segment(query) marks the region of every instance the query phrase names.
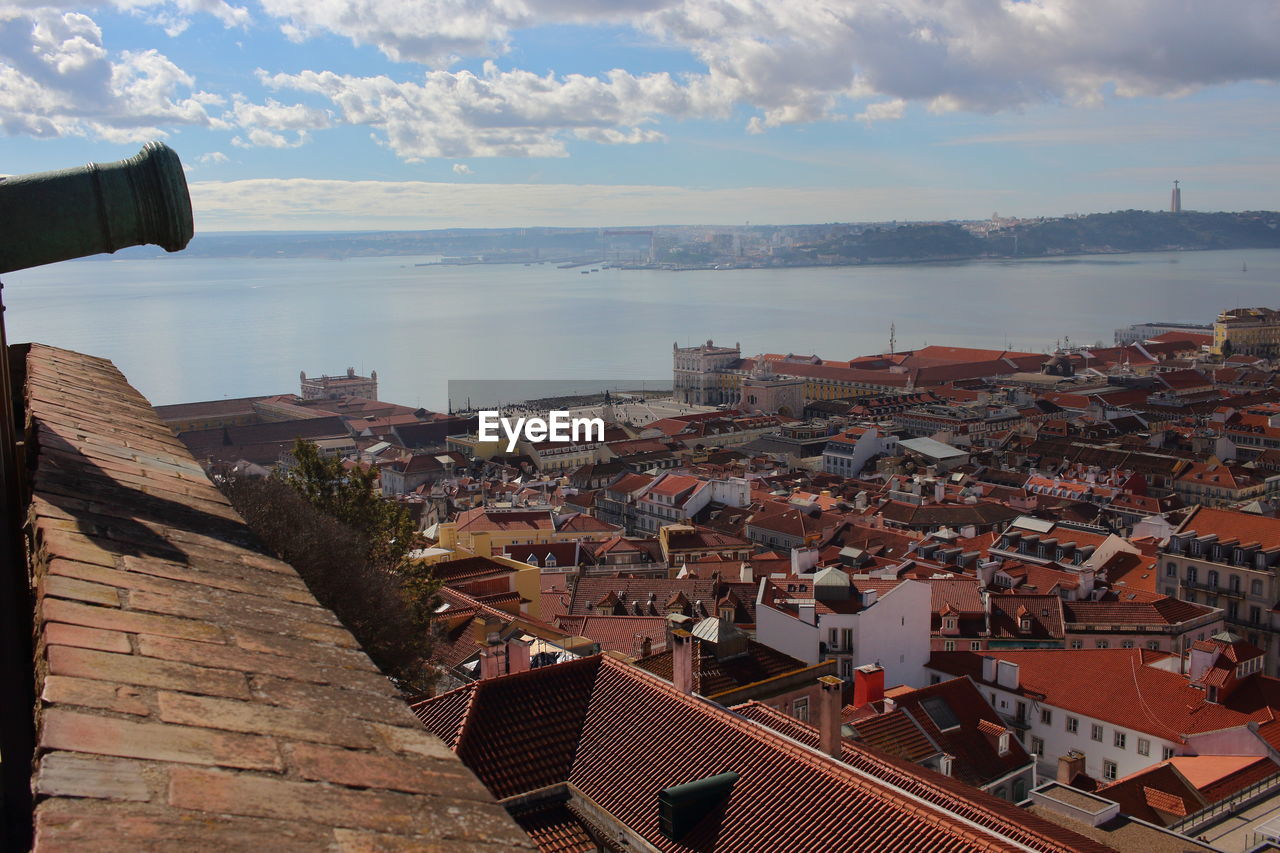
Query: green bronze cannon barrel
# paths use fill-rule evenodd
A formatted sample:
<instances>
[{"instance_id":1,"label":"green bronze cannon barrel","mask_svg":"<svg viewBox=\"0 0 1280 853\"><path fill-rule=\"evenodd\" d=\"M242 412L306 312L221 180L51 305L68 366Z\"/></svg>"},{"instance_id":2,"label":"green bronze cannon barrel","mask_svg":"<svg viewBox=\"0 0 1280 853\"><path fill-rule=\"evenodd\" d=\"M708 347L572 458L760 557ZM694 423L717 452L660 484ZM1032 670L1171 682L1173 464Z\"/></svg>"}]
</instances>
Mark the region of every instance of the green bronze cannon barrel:
<instances>
[{"instance_id":1,"label":"green bronze cannon barrel","mask_svg":"<svg viewBox=\"0 0 1280 853\"><path fill-rule=\"evenodd\" d=\"M161 142L150 142L134 157L112 163L88 165L84 167L0 178L0 273L66 260L143 244L155 244L171 252L182 250L193 236L193 218L185 176L177 154Z\"/></svg>"}]
</instances>

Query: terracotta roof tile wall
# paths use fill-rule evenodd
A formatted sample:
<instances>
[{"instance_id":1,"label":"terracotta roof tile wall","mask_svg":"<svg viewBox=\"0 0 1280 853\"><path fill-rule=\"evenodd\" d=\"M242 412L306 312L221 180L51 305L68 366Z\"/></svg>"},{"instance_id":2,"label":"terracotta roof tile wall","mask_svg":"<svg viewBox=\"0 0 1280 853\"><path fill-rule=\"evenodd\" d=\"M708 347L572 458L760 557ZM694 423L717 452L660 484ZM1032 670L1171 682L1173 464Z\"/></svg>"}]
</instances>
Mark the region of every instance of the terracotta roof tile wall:
<instances>
[{"instance_id":1,"label":"terracotta roof tile wall","mask_svg":"<svg viewBox=\"0 0 1280 853\"><path fill-rule=\"evenodd\" d=\"M846 738L842 742L841 761L925 801L984 827L1003 833L1033 850L1080 850L1105 851L1111 848L1078 835L1013 804L957 780ZM810 747L818 747L819 735L816 727L758 702L748 702L730 709L754 722ZM928 849L917 844L908 849Z\"/></svg>"},{"instance_id":2,"label":"terracotta roof tile wall","mask_svg":"<svg viewBox=\"0 0 1280 853\"><path fill-rule=\"evenodd\" d=\"M37 677L36 850L270 849L274 851L362 848L481 850L535 849L527 837L438 739L425 733L395 692L329 610L319 606L291 567L258 551L246 526L144 399L108 361L33 344L26 361L29 440L37 447L29 521L37 586Z\"/></svg>"},{"instance_id":3,"label":"terracotta roof tile wall","mask_svg":"<svg viewBox=\"0 0 1280 853\"><path fill-rule=\"evenodd\" d=\"M944 781L949 791L930 796L928 783L912 795L700 699L682 694L652 675L605 657L597 656L469 685L470 702L457 752L498 797L507 797L563 782L659 850L773 851L778 850L869 851L914 850L963 851L1016 849L1102 851L1110 849L949 779L905 764L897 765L906 785L923 773ZM730 768L741 774L723 802L677 843L660 833L657 793L666 787L707 777ZM942 809L941 802L964 802L964 819ZM421 714L440 697L417 706Z\"/></svg>"},{"instance_id":4,"label":"terracotta roof tile wall","mask_svg":"<svg viewBox=\"0 0 1280 853\"><path fill-rule=\"evenodd\" d=\"M1065 710L1181 743L1186 735L1245 725L1251 721L1263 724L1274 719L1280 707L1280 680L1256 674L1246 679L1221 703L1207 703L1204 691L1191 686L1186 676L1153 666L1169 656L1165 653L1136 649L1077 649L991 650L984 652L932 652L927 667L954 676L968 676L982 687L982 657L987 656L1019 664L1020 694Z\"/></svg>"}]
</instances>

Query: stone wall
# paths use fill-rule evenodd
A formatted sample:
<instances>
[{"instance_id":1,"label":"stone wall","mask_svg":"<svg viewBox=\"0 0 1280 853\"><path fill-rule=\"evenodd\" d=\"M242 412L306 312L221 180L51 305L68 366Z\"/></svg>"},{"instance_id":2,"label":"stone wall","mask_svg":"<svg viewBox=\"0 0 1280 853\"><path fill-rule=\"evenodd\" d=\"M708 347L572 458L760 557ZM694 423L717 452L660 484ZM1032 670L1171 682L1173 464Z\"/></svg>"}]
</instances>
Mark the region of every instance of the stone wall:
<instances>
[{"instance_id":1,"label":"stone wall","mask_svg":"<svg viewBox=\"0 0 1280 853\"><path fill-rule=\"evenodd\" d=\"M33 344L27 357L25 397L34 486L28 521L36 596L36 678L35 849L151 850L158 849L532 851L533 844L462 763L420 724L334 615L317 603L293 569L259 550L245 525L146 401L107 360Z\"/></svg>"}]
</instances>

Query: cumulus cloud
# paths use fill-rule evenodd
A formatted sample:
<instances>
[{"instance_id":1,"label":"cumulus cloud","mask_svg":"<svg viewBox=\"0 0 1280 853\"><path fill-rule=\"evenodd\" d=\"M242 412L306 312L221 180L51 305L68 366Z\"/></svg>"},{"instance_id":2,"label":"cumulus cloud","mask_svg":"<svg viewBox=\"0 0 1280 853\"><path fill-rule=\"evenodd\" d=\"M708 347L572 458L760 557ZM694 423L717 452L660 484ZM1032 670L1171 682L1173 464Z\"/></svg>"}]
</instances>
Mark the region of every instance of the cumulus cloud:
<instances>
[{"instance_id":1,"label":"cumulus cloud","mask_svg":"<svg viewBox=\"0 0 1280 853\"><path fill-rule=\"evenodd\" d=\"M611 144L631 144L661 140L661 134L644 126L662 116L682 116L726 113L730 104L717 101L699 86L682 84L665 72L637 76L618 69L601 76L535 74L525 71L501 71L487 62L482 73L437 71L426 72L421 82L399 82L386 76L360 77L308 70L295 74L259 74L263 84L271 88L322 96L330 100L345 123L373 126L383 133L382 141L401 157L414 162L429 157L521 156L552 157L566 156L565 136Z\"/></svg>"},{"instance_id":2,"label":"cumulus cloud","mask_svg":"<svg viewBox=\"0 0 1280 853\"><path fill-rule=\"evenodd\" d=\"M1234 81L1280 78L1280 53L1273 49L1280 36L1280 12L1271 0L1249 0L1229 5L1183 4L1174 9L1158 0L1100 4L1087 0L1043 0L1019 4L996 0L903 0L890 4L869 0L848 0L823 4L766 0L683 0L647 16L638 25L669 42L690 48L706 65L712 84L763 110L764 126L811 120L831 113L841 98L877 96L924 103L936 110L995 111L1043 101L1090 101L1111 86L1119 96L1177 94L1196 87Z\"/></svg>"},{"instance_id":3,"label":"cumulus cloud","mask_svg":"<svg viewBox=\"0 0 1280 853\"><path fill-rule=\"evenodd\" d=\"M467 164L459 163L454 163L451 170L456 174L462 176L473 174L473 170Z\"/></svg>"},{"instance_id":4,"label":"cumulus cloud","mask_svg":"<svg viewBox=\"0 0 1280 853\"><path fill-rule=\"evenodd\" d=\"M242 129L243 135L234 136L231 144L242 147L296 148L309 141L309 131L329 127L333 123L328 112L301 104L286 105L269 98L261 104L251 102L242 96L236 95L232 108L223 115L223 120Z\"/></svg>"},{"instance_id":5,"label":"cumulus cloud","mask_svg":"<svg viewBox=\"0 0 1280 853\"><path fill-rule=\"evenodd\" d=\"M828 0L445 0L262 0L253 13L233 0L103 0L103 5L137 15L178 35L195 15L210 15L227 27L273 26L294 40L333 35L377 49L395 61L425 65L392 75L360 76L319 69L271 68L261 78L270 87L328 98L330 111L235 98L228 113L210 118L211 97L194 90L194 82L156 51L110 55L95 21L71 9L72 0L22 0L0 12L0 128L14 134L154 135L183 124L226 125L243 145L295 146L314 131L338 124L366 125L399 157L564 156L571 140L613 145L660 142L662 121L747 115L747 132L760 133L781 125L849 118L869 123L899 118L914 104L933 112L1014 110L1043 103L1094 104L1105 98L1178 95L1197 88L1247 80L1280 80L1280 9L1273 0L1168 5L1164 0L1099 3L1094 0ZM550 25L583 25L583 38L593 38L598 24L627 26L644 38L696 58L700 71L678 75L617 70L595 75L541 73L487 66L481 74L449 69L459 59L511 54L521 30ZM140 118L127 122L122 112L138 107Z\"/></svg>"},{"instance_id":6,"label":"cumulus cloud","mask_svg":"<svg viewBox=\"0 0 1280 853\"><path fill-rule=\"evenodd\" d=\"M418 62L434 67L446 67L461 57L492 57L507 51L512 31L548 23L598 23L631 21L666 4L661 0L494 0L262 0L263 11L280 20L282 32L297 42L324 31L350 39L355 45L372 45L393 60Z\"/></svg>"},{"instance_id":7,"label":"cumulus cloud","mask_svg":"<svg viewBox=\"0 0 1280 853\"><path fill-rule=\"evenodd\" d=\"M222 152L218 151L214 151L200 155L199 161L204 164L221 164L229 161L228 156Z\"/></svg>"},{"instance_id":8,"label":"cumulus cloud","mask_svg":"<svg viewBox=\"0 0 1280 853\"><path fill-rule=\"evenodd\" d=\"M113 58L103 46L101 30L93 19L79 13L43 8L28 10L9 8L0 10L0 130L46 137L90 135L113 142L132 142L166 135L166 128L186 125L222 127L223 123L209 114L208 108L223 101L220 96L195 89L194 79L157 50L123 51Z\"/></svg>"},{"instance_id":9,"label":"cumulus cloud","mask_svg":"<svg viewBox=\"0 0 1280 853\"><path fill-rule=\"evenodd\" d=\"M633 0L604 4L575 0L409 0L360 0L356 11L344 0L265 0L262 8L298 40L323 31L376 47L392 59L432 65L422 83L335 75L324 71L274 75L274 84L321 93L333 99L346 121L371 124L385 133L385 143L406 160L432 156L562 156L566 137L610 144L658 141L662 135L647 124L665 117L723 117L736 108L755 109L745 129L755 134L782 125L843 118L854 103L854 118L867 123L900 118L911 102L935 112L964 111L993 112L1045 102L1089 104L1112 92L1115 96L1176 95L1201 86L1253 79L1280 79L1280 12L1271 0L1246 0L1227 6L1194 3L1172 10L1160 0L1110 4L1073 0L1013 3L1002 0L837 0L820 4L802 0ZM600 77L537 77L523 71L486 72L482 77L440 70L460 57L492 56L506 52L517 30L541 24L624 22L653 39L694 54L706 71L680 77L615 71ZM557 108L561 104L586 111L605 107L599 120ZM518 100L528 95L539 103L527 109Z\"/></svg>"},{"instance_id":10,"label":"cumulus cloud","mask_svg":"<svg viewBox=\"0 0 1280 853\"><path fill-rule=\"evenodd\" d=\"M859 120L869 124L877 121L901 119L905 112L906 102L900 98L889 101L870 103L862 112L854 117Z\"/></svg>"}]
</instances>

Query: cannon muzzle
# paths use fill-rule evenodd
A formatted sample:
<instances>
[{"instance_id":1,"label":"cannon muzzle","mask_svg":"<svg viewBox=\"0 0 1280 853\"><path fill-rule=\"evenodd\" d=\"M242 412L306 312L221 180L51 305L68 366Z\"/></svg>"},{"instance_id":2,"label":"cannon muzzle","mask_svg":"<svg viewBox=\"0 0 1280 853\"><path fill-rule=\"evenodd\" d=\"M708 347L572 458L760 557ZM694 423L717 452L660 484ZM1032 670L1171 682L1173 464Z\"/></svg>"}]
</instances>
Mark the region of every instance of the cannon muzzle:
<instances>
[{"instance_id":1,"label":"cannon muzzle","mask_svg":"<svg viewBox=\"0 0 1280 853\"><path fill-rule=\"evenodd\" d=\"M171 252L182 250L193 236L193 217L186 181L178 155L162 142L148 142L137 156L116 162L55 171L0 178L0 273L146 244L155 244Z\"/></svg>"}]
</instances>

